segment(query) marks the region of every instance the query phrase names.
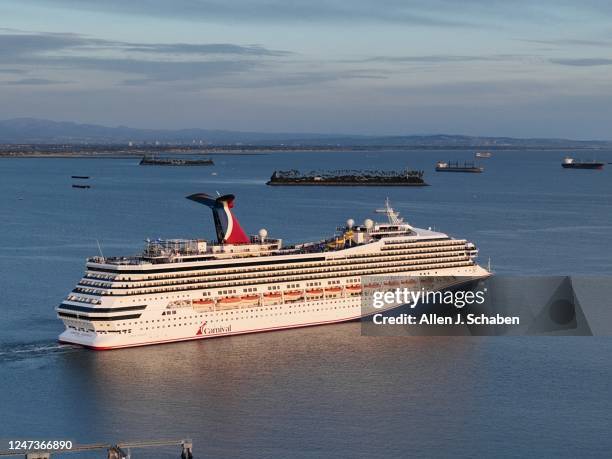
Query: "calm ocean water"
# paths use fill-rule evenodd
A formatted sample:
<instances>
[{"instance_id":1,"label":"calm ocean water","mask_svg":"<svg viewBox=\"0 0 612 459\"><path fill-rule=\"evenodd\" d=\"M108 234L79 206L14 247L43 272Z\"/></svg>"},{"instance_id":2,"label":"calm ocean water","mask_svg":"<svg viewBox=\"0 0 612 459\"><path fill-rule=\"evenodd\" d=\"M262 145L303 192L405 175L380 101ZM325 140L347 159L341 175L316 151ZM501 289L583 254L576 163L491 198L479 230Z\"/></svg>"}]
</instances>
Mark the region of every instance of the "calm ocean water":
<instances>
[{"instance_id":1,"label":"calm ocean water","mask_svg":"<svg viewBox=\"0 0 612 459\"><path fill-rule=\"evenodd\" d=\"M346 324L99 353L55 344L62 327L53 310L82 275L85 257L98 253L97 240L105 255L138 252L145 237L214 237L210 211L183 198L192 192L236 193L236 213L244 227L253 233L262 227L288 242L323 238L349 217L361 222L389 196L393 205L413 226L430 227L474 241L481 250L481 262L504 274L612 274L612 165L601 171L562 170L563 152L495 152L483 174L436 174L432 168L437 159L472 160L472 152L278 153L253 156L216 156L213 168L138 167L138 160L100 159L0 159L0 281L2 321L0 325L0 436L5 450L7 439L69 439L78 443L192 437L197 457L371 457L511 455L609 456L612 444L609 428L612 423L612 338L548 338L361 338L359 323ZM396 169L407 167L424 170L428 188L267 188L264 183L274 169ZM71 189L71 175L91 175L92 190ZM172 449L159 452L135 450L132 457L167 458L179 456ZM612 162L612 152L580 155Z\"/></svg>"}]
</instances>

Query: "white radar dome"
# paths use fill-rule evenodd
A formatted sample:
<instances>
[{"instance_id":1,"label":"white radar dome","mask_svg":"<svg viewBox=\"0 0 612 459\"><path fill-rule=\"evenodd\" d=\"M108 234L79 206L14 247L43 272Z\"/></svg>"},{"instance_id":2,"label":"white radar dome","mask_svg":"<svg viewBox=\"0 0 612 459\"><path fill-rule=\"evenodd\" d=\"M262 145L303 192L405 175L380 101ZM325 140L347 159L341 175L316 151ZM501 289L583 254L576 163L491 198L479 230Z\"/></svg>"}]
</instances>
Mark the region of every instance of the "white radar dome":
<instances>
[{"instance_id":1,"label":"white radar dome","mask_svg":"<svg viewBox=\"0 0 612 459\"><path fill-rule=\"evenodd\" d=\"M263 229L260 229L258 233L259 235L259 236L262 240L266 238L268 234L268 231L266 229L262 228Z\"/></svg>"},{"instance_id":2,"label":"white radar dome","mask_svg":"<svg viewBox=\"0 0 612 459\"><path fill-rule=\"evenodd\" d=\"M366 229L369 229L373 228L374 224L373 220L369 219L365 219L367 220L364 220L364 225Z\"/></svg>"},{"instance_id":3,"label":"white radar dome","mask_svg":"<svg viewBox=\"0 0 612 459\"><path fill-rule=\"evenodd\" d=\"M355 223L356 222L352 219L348 219L346 222L346 224L347 228L352 229Z\"/></svg>"}]
</instances>

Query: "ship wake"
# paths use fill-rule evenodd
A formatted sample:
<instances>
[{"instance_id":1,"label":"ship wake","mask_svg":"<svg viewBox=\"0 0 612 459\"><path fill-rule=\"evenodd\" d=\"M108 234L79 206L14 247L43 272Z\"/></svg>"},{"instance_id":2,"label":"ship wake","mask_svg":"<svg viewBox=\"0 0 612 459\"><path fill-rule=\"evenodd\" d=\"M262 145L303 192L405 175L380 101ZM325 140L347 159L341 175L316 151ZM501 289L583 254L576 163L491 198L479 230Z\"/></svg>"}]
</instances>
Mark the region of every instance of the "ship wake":
<instances>
[{"instance_id":1,"label":"ship wake","mask_svg":"<svg viewBox=\"0 0 612 459\"><path fill-rule=\"evenodd\" d=\"M82 348L80 346L67 344L60 344L55 341L44 341L46 342L26 343L12 343L0 345L0 362L23 360L31 358L42 357L67 353L74 352Z\"/></svg>"}]
</instances>

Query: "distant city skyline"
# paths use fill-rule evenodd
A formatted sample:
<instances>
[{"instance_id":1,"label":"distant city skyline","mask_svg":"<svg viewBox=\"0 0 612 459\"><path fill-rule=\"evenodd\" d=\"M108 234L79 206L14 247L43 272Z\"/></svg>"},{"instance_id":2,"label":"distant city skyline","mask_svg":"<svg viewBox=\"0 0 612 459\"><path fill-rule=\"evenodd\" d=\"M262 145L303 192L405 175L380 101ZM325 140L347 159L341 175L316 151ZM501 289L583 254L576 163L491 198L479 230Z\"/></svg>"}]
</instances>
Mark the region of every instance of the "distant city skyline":
<instances>
[{"instance_id":1,"label":"distant city skyline","mask_svg":"<svg viewBox=\"0 0 612 459\"><path fill-rule=\"evenodd\" d=\"M137 2L80 0L5 0L0 6L0 119L32 117L141 128L196 128L270 132L304 132L385 135L433 134L438 133L492 136L612 139L612 51L612 3L594 0L577 1L477 0L427 0L282 1L142 0Z\"/></svg>"}]
</instances>

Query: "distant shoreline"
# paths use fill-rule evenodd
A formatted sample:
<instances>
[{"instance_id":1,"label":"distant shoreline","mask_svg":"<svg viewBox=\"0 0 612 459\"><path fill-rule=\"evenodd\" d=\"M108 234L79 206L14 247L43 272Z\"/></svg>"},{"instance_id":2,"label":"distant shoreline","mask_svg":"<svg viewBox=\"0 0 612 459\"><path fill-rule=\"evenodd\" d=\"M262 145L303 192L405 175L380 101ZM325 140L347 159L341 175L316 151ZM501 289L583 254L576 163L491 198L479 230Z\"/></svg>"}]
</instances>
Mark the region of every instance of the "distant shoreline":
<instances>
[{"instance_id":1,"label":"distant shoreline","mask_svg":"<svg viewBox=\"0 0 612 459\"><path fill-rule=\"evenodd\" d=\"M424 150L439 151L447 150L466 151L488 150L493 151L607 151L611 148L604 146L578 146L564 147L539 145L527 146L492 146L486 145L462 146L448 145L380 146L302 146L294 147L273 145L267 146L218 146L206 148L193 148L181 146L157 146L127 149L123 146L115 146L101 145L93 146L71 145L0 145L0 158L94 158L125 159L140 158L145 155L151 155L162 154L166 156L181 155L261 155L273 153L320 152L334 152L343 153L372 151L376 152L395 151L420 151Z\"/></svg>"}]
</instances>

